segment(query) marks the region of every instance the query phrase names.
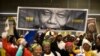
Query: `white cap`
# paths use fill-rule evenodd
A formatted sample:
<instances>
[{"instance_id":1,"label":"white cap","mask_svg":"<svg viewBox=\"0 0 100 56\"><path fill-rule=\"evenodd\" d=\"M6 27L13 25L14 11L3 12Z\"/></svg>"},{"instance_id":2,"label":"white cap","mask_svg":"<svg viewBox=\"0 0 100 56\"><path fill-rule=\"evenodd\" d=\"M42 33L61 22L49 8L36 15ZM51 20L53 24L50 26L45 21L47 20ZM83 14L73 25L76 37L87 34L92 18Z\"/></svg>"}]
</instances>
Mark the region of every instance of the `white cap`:
<instances>
[{"instance_id":1,"label":"white cap","mask_svg":"<svg viewBox=\"0 0 100 56\"><path fill-rule=\"evenodd\" d=\"M93 45L89 42L91 41L89 41L85 38L84 37L82 44L82 46L86 43L91 46Z\"/></svg>"}]
</instances>

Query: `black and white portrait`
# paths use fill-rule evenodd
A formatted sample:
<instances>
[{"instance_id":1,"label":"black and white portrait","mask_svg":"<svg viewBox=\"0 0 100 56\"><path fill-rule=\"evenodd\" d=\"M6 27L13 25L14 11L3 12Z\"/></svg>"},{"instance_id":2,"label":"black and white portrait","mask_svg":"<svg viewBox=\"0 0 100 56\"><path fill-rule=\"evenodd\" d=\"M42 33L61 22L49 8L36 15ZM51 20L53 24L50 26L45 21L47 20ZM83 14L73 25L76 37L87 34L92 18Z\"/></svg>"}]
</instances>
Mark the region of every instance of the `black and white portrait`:
<instances>
[{"instance_id":1,"label":"black and white portrait","mask_svg":"<svg viewBox=\"0 0 100 56\"><path fill-rule=\"evenodd\" d=\"M18 15L16 16L18 16L17 21L18 25L17 23L17 28L22 29L45 29L50 28L56 30L73 30L84 31L85 27L86 20L87 14L87 10L86 9L80 10L76 9L78 10L74 9L70 9L60 8L42 8L28 7L19 7L18 11Z\"/></svg>"}]
</instances>

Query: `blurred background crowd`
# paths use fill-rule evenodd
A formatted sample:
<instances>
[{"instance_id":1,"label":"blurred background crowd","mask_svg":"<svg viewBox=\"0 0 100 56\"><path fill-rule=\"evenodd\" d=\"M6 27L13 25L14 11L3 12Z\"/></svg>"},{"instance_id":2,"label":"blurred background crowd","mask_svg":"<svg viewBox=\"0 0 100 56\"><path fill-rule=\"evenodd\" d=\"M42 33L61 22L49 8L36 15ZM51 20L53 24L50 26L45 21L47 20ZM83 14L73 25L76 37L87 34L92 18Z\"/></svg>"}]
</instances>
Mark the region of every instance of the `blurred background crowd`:
<instances>
[{"instance_id":1,"label":"blurred background crowd","mask_svg":"<svg viewBox=\"0 0 100 56\"><path fill-rule=\"evenodd\" d=\"M14 35L8 35L9 31L8 33L9 27L5 27L4 33L3 31L2 34L0 37L0 56L100 56L99 53L100 55L100 34L93 34L91 30L89 31L91 32L86 32L77 36L78 35L69 34L63 35L55 31L52 31L52 29L48 29L41 33L41 35L38 31L37 33L37 30L32 32L34 32L32 35L31 33L32 37L32 38L29 39L28 34L26 33L27 36L22 35L17 34L20 33L15 29L17 28L13 27L14 31L13 30ZM28 37L29 40L27 40L27 37ZM93 25L92 23L91 25ZM34 41L31 41L32 40Z\"/></svg>"},{"instance_id":2,"label":"blurred background crowd","mask_svg":"<svg viewBox=\"0 0 100 56\"><path fill-rule=\"evenodd\" d=\"M24 33L22 35L18 29L16 29L16 24L14 21L12 25L6 22L5 25L5 26L4 30L2 30L0 38L0 56L100 56L100 34L96 32L99 30L96 29L96 25L93 19L92 21L88 21L86 30L85 32L81 32L81 30L78 34L78 35L74 33L69 33L72 31L67 31L61 30L61 32L57 31L53 31L55 30L49 28L43 31L37 30L27 30L29 31L22 30L26 32ZM64 33L65 31L66 33L66 34ZM76 32L78 32L77 30Z\"/></svg>"}]
</instances>

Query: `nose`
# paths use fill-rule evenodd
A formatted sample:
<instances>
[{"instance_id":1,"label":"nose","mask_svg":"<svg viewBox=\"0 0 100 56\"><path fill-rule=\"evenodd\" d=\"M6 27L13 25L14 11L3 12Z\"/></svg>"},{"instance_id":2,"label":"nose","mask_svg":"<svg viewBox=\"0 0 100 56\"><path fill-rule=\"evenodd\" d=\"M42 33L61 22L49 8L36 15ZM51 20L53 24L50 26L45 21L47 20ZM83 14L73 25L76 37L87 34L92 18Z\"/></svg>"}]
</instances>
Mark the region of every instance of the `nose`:
<instances>
[{"instance_id":1,"label":"nose","mask_svg":"<svg viewBox=\"0 0 100 56\"><path fill-rule=\"evenodd\" d=\"M56 19L56 15L54 14L53 13L48 21L50 23L55 23L56 22L55 17Z\"/></svg>"}]
</instances>

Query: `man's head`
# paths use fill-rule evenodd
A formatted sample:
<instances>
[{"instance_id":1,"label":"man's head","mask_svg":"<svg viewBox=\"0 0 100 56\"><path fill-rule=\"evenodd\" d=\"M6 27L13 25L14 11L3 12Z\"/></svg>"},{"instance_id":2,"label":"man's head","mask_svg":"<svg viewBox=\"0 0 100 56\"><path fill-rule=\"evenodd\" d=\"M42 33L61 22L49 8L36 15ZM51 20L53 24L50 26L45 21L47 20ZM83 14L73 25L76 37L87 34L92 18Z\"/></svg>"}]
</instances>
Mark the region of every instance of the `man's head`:
<instances>
[{"instance_id":1,"label":"man's head","mask_svg":"<svg viewBox=\"0 0 100 56\"><path fill-rule=\"evenodd\" d=\"M57 35L56 37L56 41L60 42L62 39L62 35Z\"/></svg>"},{"instance_id":2,"label":"man's head","mask_svg":"<svg viewBox=\"0 0 100 56\"><path fill-rule=\"evenodd\" d=\"M67 20L68 22L68 13L70 13L65 11L67 10L59 10L47 9L43 9L45 10L41 10L40 13L40 19L41 23L45 25L46 27L51 28L60 28L60 27L65 25L66 23Z\"/></svg>"},{"instance_id":3,"label":"man's head","mask_svg":"<svg viewBox=\"0 0 100 56\"><path fill-rule=\"evenodd\" d=\"M88 39L91 43L93 40L93 34L91 33L87 33L86 35L86 39Z\"/></svg>"}]
</instances>

